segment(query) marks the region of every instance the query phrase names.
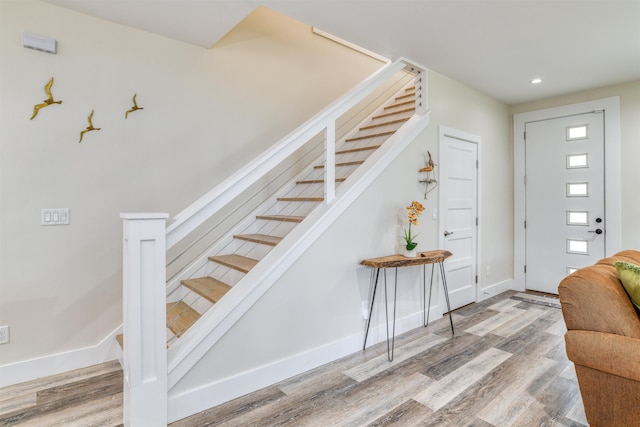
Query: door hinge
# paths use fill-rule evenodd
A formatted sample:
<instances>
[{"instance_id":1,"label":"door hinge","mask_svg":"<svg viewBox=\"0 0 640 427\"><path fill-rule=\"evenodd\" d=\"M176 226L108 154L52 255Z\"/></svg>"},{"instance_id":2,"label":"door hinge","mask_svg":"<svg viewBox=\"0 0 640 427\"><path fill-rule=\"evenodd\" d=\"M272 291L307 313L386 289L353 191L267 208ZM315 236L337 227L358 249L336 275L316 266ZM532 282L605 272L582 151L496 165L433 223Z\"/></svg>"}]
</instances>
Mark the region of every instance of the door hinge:
<instances>
[{"instance_id":1,"label":"door hinge","mask_svg":"<svg viewBox=\"0 0 640 427\"><path fill-rule=\"evenodd\" d=\"M526 132L527 131L523 132L523 138L526 143Z\"/></svg>"},{"instance_id":2,"label":"door hinge","mask_svg":"<svg viewBox=\"0 0 640 427\"><path fill-rule=\"evenodd\" d=\"M478 275L476 275L475 278L475 282L477 285L478 281Z\"/></svg>"},{"instance_id":3,"label":"door hinge","mask_svg":"<svg viewBox=\"0 0 640 427\"><path fill-rule=\"evenodd\" d=\"M478 226L479 224L478 218L476 217L475 221L475 225Z\"/></svg>"},{"instance_id":4,"label":"door hinge","mask_svg":"<svg viewBox=\"0 0 640 427\"><path fill-rule=\"evenodd\" d=\"M479 166L479 162L480 161L476 160L476 167L478 170Z\"/></svg>"},{"instance_id":5,"label":"door hinge","mask_svg":"<svg viewBox=\"0 0 640 427\"><path fill-rule=\"evenodd\" d=\"M527 224L526 219L524 222L524 227L526 230Z\"/></svg>"},{"instance_id":6,"label":"door hinge","mask_svg":"<svg viewBox=\"0 0 640 427\"><path fill-rule=\"evenodd\" d=\"M523 178L523 182L526 186L527 182L527 178L526 174Z\"/></svg>"},{"instance_id":7,"label":"door hinge","mask_svg":"<svg viewBox=\"0 0 640 427\"><path fill-rule=\"evenodd\" d=\"M526 275L526 265L524 265L524 272Z\"/></svg>"}]
</instances>

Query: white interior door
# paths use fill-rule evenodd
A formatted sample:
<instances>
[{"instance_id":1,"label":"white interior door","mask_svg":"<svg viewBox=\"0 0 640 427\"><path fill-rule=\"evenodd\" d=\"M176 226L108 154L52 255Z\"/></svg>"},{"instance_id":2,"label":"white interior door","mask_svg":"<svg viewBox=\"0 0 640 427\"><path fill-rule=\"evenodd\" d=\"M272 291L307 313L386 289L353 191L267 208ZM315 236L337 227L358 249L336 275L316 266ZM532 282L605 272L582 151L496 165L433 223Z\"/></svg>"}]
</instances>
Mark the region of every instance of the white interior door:
<instances>
[{"instance_id":1,"label":"white interior door","mask_svg":"<svg viewBox=\"0 0 640 427\"><path fill-rule=\"evenodd\" d=\"M439 172L441 222L440 220L441 246L453 254L444 264L450 302L452 310L476 301L477 295L477 251L478 147L479 137L450 130L441 131L440 140L440 157Z\"/></svg>"},{"instance_id":2,"label":"white interior door","mask_svg":"<svg viewBox=\"0 0 640 427\"><path fill-rule=\"evenodd\" d=\"M605 256L605 226L604 127L602 111L587 113L525 123L525 141L526 173L525 184L526 212L525 217L526 249L525 280L527 289L556 294L559 282L568 274L577 269L594 263Z\"/></svg>"}]
</instances>

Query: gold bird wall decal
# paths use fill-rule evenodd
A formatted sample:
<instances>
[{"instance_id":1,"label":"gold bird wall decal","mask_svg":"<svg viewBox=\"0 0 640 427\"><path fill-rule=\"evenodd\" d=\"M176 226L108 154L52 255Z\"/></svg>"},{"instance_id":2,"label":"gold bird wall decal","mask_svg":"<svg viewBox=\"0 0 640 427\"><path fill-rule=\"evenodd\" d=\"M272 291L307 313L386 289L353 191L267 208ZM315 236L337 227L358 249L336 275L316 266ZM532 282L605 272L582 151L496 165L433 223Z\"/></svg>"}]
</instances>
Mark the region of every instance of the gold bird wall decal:
<instances>
[{"instance_id":1,"label":"gold bird wall decal","mask_svg":"<svg viewBox=\"0 0 640 427\"><path fill-rule=\"evenodd\" d=\"M53 104L61 104L62 102L61 100L57 101L54 101L53 96L51 92L51 88L55 79L52 77L48 83L46 84L44 88L47 95L47 99L46 99L41 103L34 106L33 114L30 120L34 119L42 108L49 106Z\"/></svg>"},{"instance_id":2,"label":"gold bird wall decal","mask_svg":"<svg viewBox=\"0 0 640 427\"><path fill-rule=\"evenodd\" d=\"M129 113L131 113L138 110L142 110L145 108L137 106L136 100L137 94L134 94L133 99L133 104L132 108L125 112L125 119L129 118L128 117Z\"/></svg>"},{"instance_id":3,"label":"gold bird wall decal","mask_svg":"<svg viewBox=\"0 0 640 427\"><path fill-rule=\"evenodd\" d=\"M93 114L94 114L94 110L93 109L88 117L88 120L89 126L84 130L80 132L80 138L79 143L81 143L83 138L84 134L91 131L97 131L102 129L100 128L95 128L92 122Z\"/></svg>"}]
</instances>

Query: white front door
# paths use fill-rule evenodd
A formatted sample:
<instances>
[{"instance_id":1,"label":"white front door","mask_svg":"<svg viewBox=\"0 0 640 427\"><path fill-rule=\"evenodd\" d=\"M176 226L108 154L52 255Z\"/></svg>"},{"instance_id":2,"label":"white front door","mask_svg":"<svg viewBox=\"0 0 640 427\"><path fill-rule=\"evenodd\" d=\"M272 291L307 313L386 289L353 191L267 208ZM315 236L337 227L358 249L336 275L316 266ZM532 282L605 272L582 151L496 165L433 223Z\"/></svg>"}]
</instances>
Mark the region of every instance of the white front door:
<instances>
[{"instance_id":1,"label":"white front door","mask_svg":"<svg viewBox=\"0 0 640 427\"><path fill-rule=\"evenodd\" d=\"M454 254L444 263L451 310L477 301L477 205L478 149L479 137L441 127L440 134L439 190L441 219L440 224L440 246Z\"/></svg>"},{"instance_id":2,"label":"white front door","mask_svg":"<svg viewBox=\"0 0 640 427\"><path fill-rule=\"evenodd\" d=\"M556 294L559 282L572 271L592 264L605 256L605 223L604 136L604 113L599 111L525 123L526 181L525 185L526 213L526 272L525 277L527 289Z\"/></svg>"}]
</instances>

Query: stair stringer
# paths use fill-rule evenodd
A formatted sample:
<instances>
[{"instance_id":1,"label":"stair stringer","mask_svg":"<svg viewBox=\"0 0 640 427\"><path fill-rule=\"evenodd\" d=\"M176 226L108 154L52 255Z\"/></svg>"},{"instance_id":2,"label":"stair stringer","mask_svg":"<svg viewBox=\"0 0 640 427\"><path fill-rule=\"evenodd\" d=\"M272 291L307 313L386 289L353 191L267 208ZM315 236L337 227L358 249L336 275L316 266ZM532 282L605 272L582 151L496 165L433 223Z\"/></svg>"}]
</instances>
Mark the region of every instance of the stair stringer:
<instances>
[{"instance_id":1,"label":"stair stringer","mask_svg":"<svg viewBox=\"0 0 640 427\"><path fill-rule=\"evenodd\" d=\"M430 121L430 110L422 115L415 114L356 170L351 175L336 191L336 198L329 204L324 203L316 208L277 245L218 302L210 309L175 343L168 350L168 389L173 388L189 371L259 299L353 202L428 125Z\"/></svg>"}]
</instances>

